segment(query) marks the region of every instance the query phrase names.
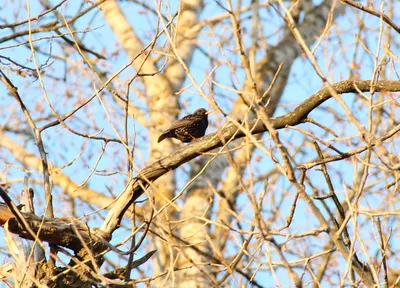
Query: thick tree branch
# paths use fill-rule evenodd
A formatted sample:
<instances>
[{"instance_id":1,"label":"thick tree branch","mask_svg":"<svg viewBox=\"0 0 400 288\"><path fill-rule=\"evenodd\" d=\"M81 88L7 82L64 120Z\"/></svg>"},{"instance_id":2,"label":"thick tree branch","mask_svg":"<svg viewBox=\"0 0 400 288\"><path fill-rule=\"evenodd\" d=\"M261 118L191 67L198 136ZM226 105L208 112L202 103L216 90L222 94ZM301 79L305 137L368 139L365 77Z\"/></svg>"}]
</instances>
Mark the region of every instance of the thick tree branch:
<instances>
[{"instance_id":1,"label":"thick tree branch","mask_svg":"<svg viewBox=\"0 0 400 288\"><path fill-rule=\"evenodd\" d=\"M118 227L121 219L131 203L137 199L144 193L143 188L168 172L208 151L222 146L231 139L236 139L244 137L246 133L239 129L232 124L215 133L206 136L192 143L164 158L146 167L133 179L130 182L117 200L113 208L109 213L101 229L110 234ZM273 128L277 130L290 126L295 126L299 124L316 108L324 102L332 97L328 89L326 88L309 97L292 111L282 116L270 119ZM371 81L353 81L347 80L332 85L332 87L338 94L353 93L357 93L357 91L367 92L371 90ZM400 81L377 81L373 87L376 92L386 91L393 92L400 92ZM268 131L261 121L257 120L250 123L250 134L256 134Z\"/></svg>"},{"instance_id":2,"label":"thick tree branch","mask_svg":"<svg viewBox=\"0 0 400 288\"><path fill-rule=\"evenodd\" d=\"M83 222L72 219L48 219L28 213L20 213L28 224L30 229L35 233L40 240L72 249L76 252L83 247L82 239L94 249L106 249L112 234L119 226L120 221L130 204L141 196L144 192L143 187L147 187L149 183L154 181L168 172L206 152L222 146L229 140L244 137L248 133L241 127L231 124L215 133L206 136L192 143L164 158L146 167L138 173L137 177L131 180L127 187L116 201L100 231L88 228ZM320 105L332 97L329 90L325 88L311 96L300 104L292 111L282 116L269 119L275 130L284 128L289 125L294 126L302 123L309 114ZM353 93L359 91L366 92L371 90L371 81L342 81L331 86L338 94ZM0 205L0 215L4 215L1 225L8 221L9 231L27 239L33 239L32 235L21 226L15 215L11 214L4 205ZM372 86L375 92L389 91L390 92L400 92L400 81L379 81ZM266 133L267 129L261 121L255 120L250 125L250 134ZM76 231L80 232L78 237Z\"/></svg>"},{"instance_id":3,"label":"thick tree branch","mask_svg":"<svg viewBox=\"0 0 400 288\"><path fill-rule=\"evenodd\" d=\"M45 218L29 213L18 212L23 216L25 221L29 226L32 231L36 234L38 239L42 241L68 248L77 251L83 248L82 242L82 238L87 245L94 248L99 251L106 249L109 245L105 241L110 241L110 236L105 234L98 230L88 230L88 226L78 220L70 218ZM8 220L8 225L9 231L25 239L31 240L35 240L33 236L23 227L21 225L15 216L8 209L5 204L0 203L0 225L3 226ZM78 238L76 230L81 235Z\"/></svg>"}]
</instances>

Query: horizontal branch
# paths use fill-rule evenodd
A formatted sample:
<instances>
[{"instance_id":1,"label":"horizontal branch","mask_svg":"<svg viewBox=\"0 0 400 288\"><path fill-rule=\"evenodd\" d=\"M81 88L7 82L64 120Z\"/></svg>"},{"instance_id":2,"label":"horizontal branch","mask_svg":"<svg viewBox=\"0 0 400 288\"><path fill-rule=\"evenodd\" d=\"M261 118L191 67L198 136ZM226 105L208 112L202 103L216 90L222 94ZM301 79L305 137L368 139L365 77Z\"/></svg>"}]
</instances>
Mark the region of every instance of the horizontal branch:
<instances>
[{"instance_id":1,"label":"horizontal branch","mask_svg":"<svg viewBox=\"0 0 400 288\"><path fill-rule=\"evenodd\" d=\"M222 146L231 139L236 139L244 137L245 133L237 128L234 124L229 125L229 126L195 141L166 157L149 165L139 172L137 176L133 178L118 198L109 213L101 229L111 235L113 231L119 227L119 224L125 212L131 203L137 199L144 193L143 187L147 187L149 183L154 181L168 172L197 157L202 154ZM332 97L328 89L324 88L304 101L292 111L282 116L270 119L273 128L277 130L290 126L295 126L301 123L317 107ZM362 81L352 81L348 80L337 83L331 86L338 94L366 92L373 90L376 92L388 91L386 92L400 92L400 81L378 81L371 86L372 82L370 80ZM249 133L256 134L266 132L267 129L261 121L256 120L250 123Z\"/></svg>"},{"instance_id":2,"label":"horizontal branch","mask_svg":"<svg viewBox=\"0 0 400 288\"><path fill-rule=\"evenodd\" d=\"M42 241L68 248L78 252L83 247L82 240L94 251L102 251L109 247L108 241L110 240L110 235L105 235L102 231L89 229L84 223L78 220L70 218L53 218L51 219L38 216L31 213L18 212L24 218L24 222L28 225L30 229L35 235L31 234L26 227L23 227L14 214L10 212L9 208L4 204L0 202L0 225L3 226L8 220L8 230L13 233L18 235L24 239L35 240L35 236ZM79 233L79 238L77 233Z\"/></svg>"}]
</instances>

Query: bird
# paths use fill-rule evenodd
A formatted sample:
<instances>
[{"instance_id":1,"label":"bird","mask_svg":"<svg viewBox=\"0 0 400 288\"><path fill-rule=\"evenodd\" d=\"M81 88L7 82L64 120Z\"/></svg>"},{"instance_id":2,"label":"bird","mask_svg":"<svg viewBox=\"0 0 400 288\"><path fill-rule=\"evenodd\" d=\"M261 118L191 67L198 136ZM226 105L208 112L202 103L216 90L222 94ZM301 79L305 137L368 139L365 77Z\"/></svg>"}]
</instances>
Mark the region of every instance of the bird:
<instances>
[{"instance_id":1,"label":"bird","mask_svg":"<svg viewBox=\"0 0 400 288\"><path fill-rule=\"evenodd\" d=\"M158 143L162 141L167 138L175 138L185 143L190 143L191 141L201 137L205 135L206 130L208 126L208 114L207 110L203 108L199 108L192 114L186 116L181 119L177 120L166 130L160 135L158 139Z\"/></svg>"}]
</instances>

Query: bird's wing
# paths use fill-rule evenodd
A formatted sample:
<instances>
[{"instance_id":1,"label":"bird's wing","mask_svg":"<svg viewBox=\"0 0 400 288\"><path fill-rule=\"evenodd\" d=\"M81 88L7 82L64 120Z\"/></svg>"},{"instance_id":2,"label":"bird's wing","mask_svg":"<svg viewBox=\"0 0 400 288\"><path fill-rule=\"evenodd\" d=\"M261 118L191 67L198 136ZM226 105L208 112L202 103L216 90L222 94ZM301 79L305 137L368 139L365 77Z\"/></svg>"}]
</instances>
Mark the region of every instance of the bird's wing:
<instances>
[{"instance_id":1,"label":"bird's wing","mask_svg":"<svg viewBox=\"0 0 400 288\"><path fill-rule=\"evenodd\" d=\"M172 131L176 129L178 129L197 122L202 121L202 118L200 117L196 117L192 115L188 115L172 123L171 127L166 130L162 133L158 139L158 142L160 142L166 138L170 137L174 137L169 133Z\"/></svg>"},{"instance_id":2,"label":"bird's wing","mask_svg":"<svg viewBox=\"0 0 400 288\"><path fill-rule=\"evenodd\" d=\"M202 119L193 118L187 119L183 118L183 119L178 120L172 123L171 127L167 130L170 131L186 126L190 124L192 124Z\"/></svg>"},{"instance_id":3,"label":"bird's wing","mask_svg":"<svg viewBox=\"0 0 400 288\"><path fill-rule=\"evenodd\" d=\"M174 130L180 128L193 123L193 120L185 119L179 119L172 123L171 127L166 130L160 135L158 139L158 143L162 141L166 138L173 137L173 134L169 134Z\"/></svg>"}]
</instances>

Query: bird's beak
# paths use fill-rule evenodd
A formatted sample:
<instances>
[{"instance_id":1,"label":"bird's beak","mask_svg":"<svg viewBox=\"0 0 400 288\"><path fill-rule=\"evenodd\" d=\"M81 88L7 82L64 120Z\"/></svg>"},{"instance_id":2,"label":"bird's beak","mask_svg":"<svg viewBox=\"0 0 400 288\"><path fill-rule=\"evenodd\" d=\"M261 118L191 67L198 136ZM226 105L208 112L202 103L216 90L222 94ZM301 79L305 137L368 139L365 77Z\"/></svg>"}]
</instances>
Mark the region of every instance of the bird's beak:
<instances>
[{"instance_id":1,"label":"bird's beak","mask_svg":"<svg viewBox=\"0 0 400 288\"><path fill-rule=\"evenodd\" d=\"M215 109L213 110L208 111L207 110L206 115L208 115L214 112L215 111L217 111Z\"/></svg>"}]
</instances>

